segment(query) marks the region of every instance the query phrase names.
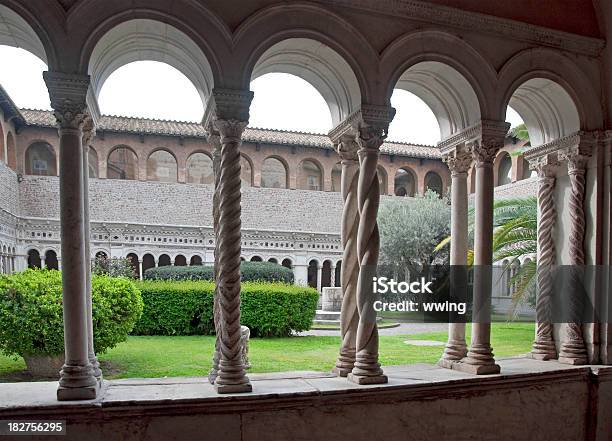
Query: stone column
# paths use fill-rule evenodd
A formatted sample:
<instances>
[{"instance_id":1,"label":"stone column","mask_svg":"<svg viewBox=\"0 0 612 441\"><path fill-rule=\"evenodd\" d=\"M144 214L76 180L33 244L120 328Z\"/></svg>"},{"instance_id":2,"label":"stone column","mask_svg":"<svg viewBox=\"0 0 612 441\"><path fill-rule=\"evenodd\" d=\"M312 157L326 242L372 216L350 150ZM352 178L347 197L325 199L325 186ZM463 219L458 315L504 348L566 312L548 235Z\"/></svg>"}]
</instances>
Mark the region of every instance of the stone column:
<instances>
[{"instance_id":1,"label":"stone column","mask_svg":"<svg viewBox=\"0 0 612 441\"><path fill-rule=\"evenodd\" d=\"M536 170L538 174L538 191L537 270L536 278L537 288L536 313L536 334L531 353L532 357L539 360L548 360L557 358L556 348L553 336L552 309L553 281L552 271L555 264L555 245L552 233L556 222L556 214L554 198L555 179L557 164L556 160L548 156L543 156L531 161L531 168Z\"/></svg>"},{"instance_id":2,"label":"stone column","mask_svg":"<svg viewBox=\"0 0 612 441\"><path fill-rule=\"evenodd\" d=\"M143 272L143 260L141 259L138 260L139 268L139 280L141 280L142 281L144 277Z\"/></svg>"},{"instance_id":3,"label":"stone column","mask_svg":"<svg viewBox=\"0 0 612 441\"><path fill-rule=\"evenodd\" d=\"M215 89L209 101L204 121L210 121L215 129L219 132L221 147L219 162L219 176L217 186L218 207L217 258L218 267L216 272L219 315L221 328L219 344L220 355L218 372L215 381L215 387L218 393L228 393L249 392L253 389L246 374L241 344L240 301L241 210L240 147L242 134L248 122L248 111L253 93L238 90Z\"/></svg>"},{"instance_id":4,"label":"stone column","mask_svg":"<svg viewBox=\"0 0 612 441\"><path fill-rule=\"evenodd\" d=\"M83 223L85 243L86 286L87 294L87 320L88 342L88 358L93 368L95 377L98 381L102 381L102 374L99 363L95 354L93 331L93 326L92 289L92 277L90 241L91 237L90 225L89 206L89 145L95 134L95 129L93 120L89 115L84 120L83 133L83 207Z\"/></svg>"},{"instance_id":5,"label":"stone column","mask_svg":"<svg viewBox=\"0 0 612 441\"><path fill-rule=\"evenodd\" d=\"M322 266L321 264L317 264L317 289L319 292L320 294L322 291Z\"/></svg>"},{"instance_id":6,"label":"stone column","mask_svg":"<svg viewBox=\"0 0 612 441\"><path fill-rule=\"evenodd\" d=\"M357 189L359 220L356 242L359 270L356 292L359 317L356 339L356 355L353 370L348 376L349 380L358 384L380 384L389 381L378 363L379 338L376 322L376 312L373 307L375 297L372 286L372 281L377 269L380 241L377 218L380 195L377 167L380 148L386 136L389 124L395 113L393 108L385 106L362 106L357 141L359 146L358 153L360 168Z\"/></svg>"},{"instance_id":7,"label":"stone column","mask_svg":"<svg viewBox=\"0 0 612 441\"><path fill-rule=\"evenodd\" d=\"M359 212L357 195L359 174L358 147L356 140L356 134L349 134L341 137L337 147L338 153L341 159L342 170L341 179L341 190L344 202L342 217L342 227L341 231L343 251L341 271L341 283L343 295L340 320L342 342L339 355L333 370L337 375L345 377L353 370L356 354L356 338L359 319L356 294L359 271L359 265L356 245L359 222Z\"/></svg>"},{"instance_id":8,"label":"stone column","mask_svg":"<svg viewBox=\"0 0 612 441\"><path fill-rule=\"evenodd\" d=\"M451 218L450 271L451 289L450 294L458 301L463 301L466 293L467 285L468 221L468 199L467 174L472 162L471 155L464 143L454 148L452 152L442 157L451 171ZM448 340L443 354L439 362L440 366L451 368L454 363L458 362L467 355L467 349L465 337L465 322L450 320Z\"/></svg>"},{"instance_id":9,"label":"stone column","mask_svg":"<svg viewBox=\"0 0 612 441\"><path fill-rule=\"evenodd\" d=\"M308 286L308 264L302 264L294 263L293 267L294 277L294 284L301 286Z\"/></svg>"},{"instance_id":10,"label":"stone column","mask_svg":"<svg viewBox=\"0 0 612 441\"><path fill-rule=\"evenodd\" d=\"M50 93L51 103L59 127L60 161L60 198L61 254L64 262L62 274L65 357L65 363L61 371L57 394L58 400L78 400L95 398L99 390L99 383L96 378L88 356L88 316L87 299L84 215L83 147L82 142L84 121L87 116L86 96L89 85L89 77L85 76L48 72L44 72L44 78Z\"/></svg>"},{"instance_id":11,"label":"stone column","mask_svg":"<svg viewBox=\"0 0 612 441\"><path fill-rule=\"evenodd\" d=\"M335 287L335 283L336 283L335 279L336 265L332 264L331 263L330 270L330 285L331 287Z\"/></svg>"},{"instance_id":12,"label":"stone column","mask_svg":"<svg viewBox=\"0 0 612 441\"><path fill-rule=\"evenodd\" d=\"M584 302L583 296L585 292L582 288L585 259L585 247L584 240L586 229L585 201L586 183L586 169L591 152L579 145L559 153L560 160L567 161L568 173L572 187L568 202L571 221L569 240L570 271L567 292L568 307L572 320L567 325L567 334L562 343L559 353L558 362L575 365L587 364L587 353L583 335L581 320L581 314Z\"/></svg>"},{"instance_id":13,"label":"stone column","mask_svg":"<svg viewBox=\"0 0 612 441\"><path fill-rule=\"evenodd\" d=\"M493 161L498 151L503 147L509 124L490 121L482 121L480 128L481 133L478 139L470 143L473 158L476 170L475 215L474 244L474 267L472 331L470 348L467 355L455 368L475 374L495 374L500 372L500 367L495 362L490 342L491 326L492 255L493 219L494 185L493 178Z\"/></svg>"},{"instance_id":14,"label":"stone column","mask_svg":"<svg viewBox=\"0 0 612 441\"><path fill-rule=\"evenodd\" d=\"M43 254L40 256L41 268L42 269L46 268L46 259L44 254Z\"/></svg>"}]
</instances>

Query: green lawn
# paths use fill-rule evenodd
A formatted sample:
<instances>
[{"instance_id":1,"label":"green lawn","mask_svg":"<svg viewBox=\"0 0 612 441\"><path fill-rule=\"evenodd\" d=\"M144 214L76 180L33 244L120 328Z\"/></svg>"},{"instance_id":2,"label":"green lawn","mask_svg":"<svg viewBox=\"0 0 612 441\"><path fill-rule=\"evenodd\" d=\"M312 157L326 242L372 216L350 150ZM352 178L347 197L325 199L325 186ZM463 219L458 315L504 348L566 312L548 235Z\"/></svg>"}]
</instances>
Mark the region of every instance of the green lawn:
<instances>
[{"instance_id":1,"label":"green lawn","mask_svg":"<svg viewBox=\"0 0 612 441\"><path fill-rule=\"evenodd\" d=\"M106 378L118 378L180 376L197 376L206 374L210 368L214 344L214 337L208 336L153 337L131 336L128 340L100 357ZM270 372L304 370L327 371L331 369L335 361L340 343L340 337L291 337L274 339L251 339L250 346L251 372ZM443 346L410 346L403 342L408 339L446 341L446 331L437 333L415 334L408 336L380 336L381 364L386 365L420 363L434 363L439 359ZM526 323L494 323L492 331L492 343L496 356L509 356L529 352L534 336L534 325ZM14 381L29 380L28 376L23 374L25 367L23 360L16 361L0 355L0 381Z\"/></svg>"}]
</instances>

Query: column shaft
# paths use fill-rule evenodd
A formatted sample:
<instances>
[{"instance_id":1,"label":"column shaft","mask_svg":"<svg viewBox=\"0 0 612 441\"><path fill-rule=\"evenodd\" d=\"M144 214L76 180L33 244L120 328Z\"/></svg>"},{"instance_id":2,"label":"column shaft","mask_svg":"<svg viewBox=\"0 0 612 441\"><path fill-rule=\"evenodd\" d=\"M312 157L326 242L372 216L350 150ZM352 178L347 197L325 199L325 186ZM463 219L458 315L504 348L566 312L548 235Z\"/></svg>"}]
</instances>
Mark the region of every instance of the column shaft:
<instances>
[{"instance_id":1,"label":"column shaft","mask_svg":"<svg viewBox=\"0 0 612 441\"><path fill-rule=\"evenodd\" d=\"M214 384L218 374L220 355L220 337L221 331L218 285L218 249L219 239L218 235L219 209L219 197L218 192L219 174L219 166L221 150L220 138L217 132L211 127L209 130L209 141L213 146L213 165L214 187L212 210L213 210L213 233L215 237L214 261L213 268L215 283L215 288L213 302L213 311L215 330L215 349L213 357L213 364L208 376L210 384Z\"/></svg>"}]
</instances>

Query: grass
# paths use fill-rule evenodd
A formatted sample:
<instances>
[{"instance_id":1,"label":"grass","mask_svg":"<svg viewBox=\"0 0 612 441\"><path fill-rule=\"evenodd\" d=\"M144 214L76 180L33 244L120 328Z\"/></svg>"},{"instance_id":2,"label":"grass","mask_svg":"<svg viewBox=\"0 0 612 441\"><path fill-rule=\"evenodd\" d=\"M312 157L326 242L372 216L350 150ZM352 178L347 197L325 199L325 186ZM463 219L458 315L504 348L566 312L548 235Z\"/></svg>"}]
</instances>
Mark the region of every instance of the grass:
<instances>
[{"instance_id":1,"label":"grass","mask_svg":"<svg viewBox=\"0 0 612 441\"><path fill-rule=\"evenodd\" d=\"M399 325L396 321L390 320L382 319L384 320L377 321L378 329L386 329L396 327ZM333 324L313 324L311 329L316 330L340 330L339 325Z\"/></svg>"},{"instance_id":2,"label":"grass","mask_svg":"<svg viewBox=\"0 0 612 441\"><path fill-rule=\"evenodd\" d=\"M106 378L133 378L144 377L151 378L181 376L199 376L207 374L210 369L215 337L207 336L180 336L176 337L156 336L130 336L128 340L100 357ZM304 370L329 371L335 362L340 343L340 337L309 337L298 337L261 339L255 338L250 341L250 359L252 367L248 372L271 372ZM386 365L424 363L434 363L439 359L443 346L414 346L404 344L407 339L447 341L446 332L416 334L380 337L380 350L381 364ZM492 328L492 344L496 356L501 357L521 354L529 351L533 340L534 332L534 323L493 323ZM24 374L25 364L20 358L17 362L0 354L0 381L14 381L35 380Z\"/></svg>"}]
</instances>

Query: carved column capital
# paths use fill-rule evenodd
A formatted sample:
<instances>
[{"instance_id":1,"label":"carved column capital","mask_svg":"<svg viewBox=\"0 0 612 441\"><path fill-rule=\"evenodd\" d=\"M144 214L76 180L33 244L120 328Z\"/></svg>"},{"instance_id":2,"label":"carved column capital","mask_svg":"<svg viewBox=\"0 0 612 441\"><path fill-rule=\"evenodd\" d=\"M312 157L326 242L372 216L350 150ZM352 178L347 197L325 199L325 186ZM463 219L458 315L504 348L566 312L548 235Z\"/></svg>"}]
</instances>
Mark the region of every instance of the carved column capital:
<instances>
[{"instance_id":1,"label":"carved column capital","mask_svg":"<svg viewBox=\"0 0 612 441\"><path fill-rule=\"evenodd\" d=\"M530 170L534 170L537 172L539 179L548 178L555 178L557 173L559 164L557 159L552 155L545 155L543 156L539 156L528 160Z\"/></svg>"},{"instance_id":2,"label":"carved column capital","mask_svg":"<svg viewBox=\"0 0 612 441\"><path fill-rule=\"evenodd\" d=\"M462 175L466 175L472 163L472 156L470 151L466 148L465 144L461 144L463 145L458 146L448 153L443 155L442 158L443 162L445 162L451 172L451 176Z\"/></svg>"},{"instance_id":3,"label":"carved column capital","mask_svg":"<svg viewBox=\"0 0 612 441\"><path fill-rule=\"evenodd\" d=\"M210 96L202 122L205 127L210 127L211 122L217 119L242 121L248 124L249 116L249 109L254 94L250 91L237 89L225 89L215 88Z\"/></svg>"},{"instance_id":4,"label":"carved column capital","mask_svg":"<svg viewBox=\"0 0 612 441\"><path fill-rule=\"evenodd\" d=\"M54 110L54 115L61 130L81 130L89 114L86 100L90 82L89 76L46 71L42 74L49 91L51 106Z\"/></svg>"},{"instance_id":5,"label":"carved column capital","mask_svg":"<svg viewBox=\"0 0 612 441\"><path fill-rule=\"evenodd\" d=\"M87 114L84 119L82 128L83 132L82 143L86 153L87 153L89 147L92 141L95 136L96 132L93 119L91 115Z\"/></svg>"},{"instance_id":6,"label":"carved column capital","mask_svg":"<svg viewBox=\"0 0 612 441\"><path fill-rule=\"evenodd\" d=\"M343 162L347 161L358 162L358 153L359 146L356 140L356 134L346 134L341 137L339 141L336 145L336 150L342 161Z\"/></svg>"},{"instance_id":7,"label":"carved column capital","mask_svg":"<svg viewBox=\"0 0 612 441\"><path fill-rule=\"evenodd\" d=\"M237 143L241 142L242 134L248 124L248 120L224 119L215 118L213 121L213 126L217 129L220 136L220 143L222 144L231 143L229 142Z\"/></svg>"}]
</instances>

